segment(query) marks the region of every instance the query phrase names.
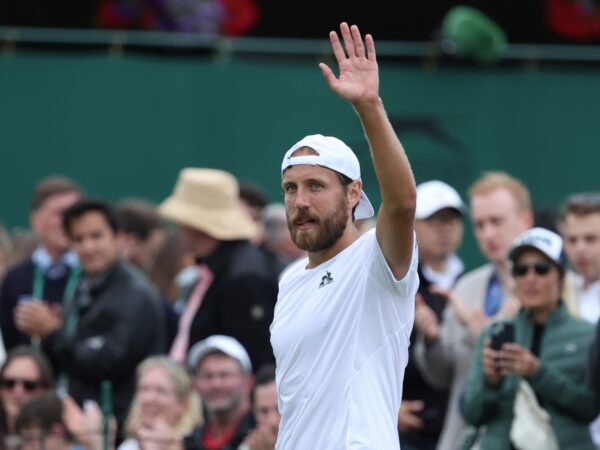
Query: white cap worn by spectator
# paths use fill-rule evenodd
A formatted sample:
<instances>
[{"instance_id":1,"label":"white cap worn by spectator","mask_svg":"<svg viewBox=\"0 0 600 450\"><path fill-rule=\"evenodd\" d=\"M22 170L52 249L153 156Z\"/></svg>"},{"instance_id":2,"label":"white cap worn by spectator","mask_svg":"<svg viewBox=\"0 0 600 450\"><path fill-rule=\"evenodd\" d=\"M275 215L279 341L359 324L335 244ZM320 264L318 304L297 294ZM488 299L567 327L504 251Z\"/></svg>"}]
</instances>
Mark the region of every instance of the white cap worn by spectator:
<instances>
[{"instance_id":1,"label":"white cap worn by spectator","mask_svg":"<svg viewBox=\"0 0 600 450\"><path fill-rule=\"evenodd\" d=\"M564 265L563 244L562 239L559 235L547 229L539 227L535 227L525 232L518 237L509 253L509 258L514 262L524 249L534 249L539 251L560 267Z\"/></svg>"},{"instance_id":2,"label":"white cap worn by spectator","mask_svg":"<svg viewBox=\"0 0 600 450\"><path fill-rule=\"evenodd\" d=\"M426 219L430 217L434 214L443 209L449 208L457 210L462 215L466 211L466 207L457 191L449 185L439 180L431 180L417 185L417 205L415 215L415 219Z\"/></svg>"},{"instance_id":3,"label":"white cap worn by spectator","mask_svg":"<svg viewBox=\"0 0 600 450\"><path fill-rule=\"evenodd\" d=\"M231 336L221 335L213 335L194 344L189 351L188 358L188 366L194 371L202 359L209 354L219 352L224 354L238 361L246 373L252 373L252 367L251 362L247 352L241 343Z\"/></svg>"}]
</instances>

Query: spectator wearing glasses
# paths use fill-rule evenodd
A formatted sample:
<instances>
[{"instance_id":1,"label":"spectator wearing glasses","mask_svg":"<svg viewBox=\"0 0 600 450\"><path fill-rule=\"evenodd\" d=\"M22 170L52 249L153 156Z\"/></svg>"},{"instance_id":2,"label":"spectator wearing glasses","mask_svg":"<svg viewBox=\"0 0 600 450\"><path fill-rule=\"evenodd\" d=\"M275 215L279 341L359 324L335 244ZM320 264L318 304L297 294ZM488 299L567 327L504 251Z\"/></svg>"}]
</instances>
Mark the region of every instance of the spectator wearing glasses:
<instances>
[{"instance_id":1,"label":"spectator wearing glasses","mask_svg":"<svg viewBox=\"0 0 600 450\"><path fill-rule=\"evenodd\" d=\"M560 449L594 449L588 430L588 423L598 414L598 397L585 383L586 376L587 350L593 338L593 325L572 316L561 299L565 270L562 254L562 240L556 233L542 228L533 228L520 236L510 252L515 295L521 304L521 309L515 318L502 324L512 324L514 328L513 339L493 347L491 338L495 325L487 327L480 336L471 365L462 408L466 421L480 428L480 448L495 449L523 448L515 440L515 402L522 380L527 382L539 404L549 415L548 424Z\"/></svg>"},{"instance_id":2,"label":"spectator wearing glasses","mask_svg":"<svg viewBox=\"0 0 600 450\"><path fill-rule=\"evenodd\" d=\"M27 402L44 391L52 388L54 384L52 371L49 361L42 353L29 346L15 346L8 352L6 360L0 369L0 436L6 437L16 432L15 423L16 417Z\"/></svg>"}]
</instances>

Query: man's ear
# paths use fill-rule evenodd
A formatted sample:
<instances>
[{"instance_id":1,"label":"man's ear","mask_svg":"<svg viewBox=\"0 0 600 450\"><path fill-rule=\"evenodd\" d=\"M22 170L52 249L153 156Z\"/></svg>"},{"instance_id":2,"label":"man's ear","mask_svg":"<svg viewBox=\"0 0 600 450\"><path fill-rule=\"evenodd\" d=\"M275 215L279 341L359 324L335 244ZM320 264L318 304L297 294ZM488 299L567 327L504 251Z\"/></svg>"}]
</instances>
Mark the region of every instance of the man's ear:
<instances>
[{"instance_id":1,"label":"man's ear","mask_svg":"<svg viewBox=\"0 0 600 450\"><path fill-rule=\"evenodd\" d=\"M362 180L355 180L349 184L347 191L349 204L353 205L353 209L359 203L361 196L362 184Z\"/></svg>"}]
</instances>

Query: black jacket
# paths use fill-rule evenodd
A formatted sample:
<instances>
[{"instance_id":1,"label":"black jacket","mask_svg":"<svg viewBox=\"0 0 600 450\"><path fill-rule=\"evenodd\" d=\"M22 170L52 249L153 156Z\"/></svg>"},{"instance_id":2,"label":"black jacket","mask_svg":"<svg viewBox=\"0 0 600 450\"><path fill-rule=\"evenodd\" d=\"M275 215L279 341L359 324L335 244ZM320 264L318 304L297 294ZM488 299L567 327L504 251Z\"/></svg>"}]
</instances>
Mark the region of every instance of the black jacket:
<instances>
[{"instance_id":1,"label":"black jacket","mask_svg":"<svg viewBox=\"0 0 600 450\"><path fill-rule=\"evenodd\" d=\"M449 396L448 390L443 390L433 387L427 383L414 360L413 352L416 338L416 333L414 327L410 337L409 358L405 373L403 388L403 400L420 400L424 402L424 407L422 411L419 415L424 422L424 427L415 433L435 439L438 437L442 429ZM442 314L446 306L447 300L441 296L433 294L429 290L432 284L423 274L420 265L418 271L420 282L418 293L421 294L426 305L433 309L440 323L442 319Z\"/></svg>"},{"instance_id":2,"label":"black jacket","mask_svg":"<svg viewBox=\"0 0 600 450\"><path fill-rule=\"evenodd\" d=\"M122 425L135 389L135 373L137 365L148 356L166 352L164 313L158 291L138 269L123 261L119 261L106 273L98 283L87 288L84 282L80 283L73 302L63 306L65 325L44 340L42 346L58 372L67 375L69 392L80 405L86 398L100 402L100 388L102 380L111 380L113 388L113 409L118 422ZM73 332L68 329L71 318L78 315Z\"/></svg>"},{"instance_id":3,"label":"black jacket","mask_svg":"<svg viewBox=\"0 0 600 450\"><path fill-rule=\"evenodd\" d=\"M222 242L216 250L205 261L213 274L213 281L206 293L202 303L193 320L190 330L189 343L190 347L196 342L214 334L222 334L234 337L244 346L250 357L255 372L263 364L275 362L270 341L269 327L273 319L274 309L278 291L278 279L269 262L262 252L248 241L236 241Z\"/></svg>"},{"instance_id":4,"label":"black jacket","mask_svg":"<svg viewBox=\"0 0 600 450\"><path fill-rule=\"evenodd\" d=\"M29 337L16 329L13 318L13 311L20 298L33 295L33 284L35 267L31 258L28 259L11 268L6 274L0 289L0 328L5 349L9 350L18 344L30 344ZM70 272L69 269L64 277L54 280L44 276L44 282L43 299L51 304L62 302L64 292Z\"/></svg>"}]
</instances>

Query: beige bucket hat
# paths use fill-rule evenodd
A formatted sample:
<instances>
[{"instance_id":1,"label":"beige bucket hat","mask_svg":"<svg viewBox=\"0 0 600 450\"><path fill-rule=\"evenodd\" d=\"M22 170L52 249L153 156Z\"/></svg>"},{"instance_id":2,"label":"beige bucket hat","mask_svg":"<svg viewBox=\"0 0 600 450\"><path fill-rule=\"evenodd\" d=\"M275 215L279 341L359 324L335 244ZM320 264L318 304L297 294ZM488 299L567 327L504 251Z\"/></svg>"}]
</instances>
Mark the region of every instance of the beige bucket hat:
<instances>
[{"instance_id":1,"label":"beige bucket hat","mask_svg":"<svg viewBox=\"0 0 600 450\"><path fill-rule=\"evenodd\" d=\"M227 172L215 169L193 168L184 168L179 174L178 179L172 194L158 206L158 211L161 216L178 224L185 225L204 232L214 238L222 240L250 239L255 233L255 225L243 208L239 199L239 186L235 177Z\"/></svg>"}]
</instances>

